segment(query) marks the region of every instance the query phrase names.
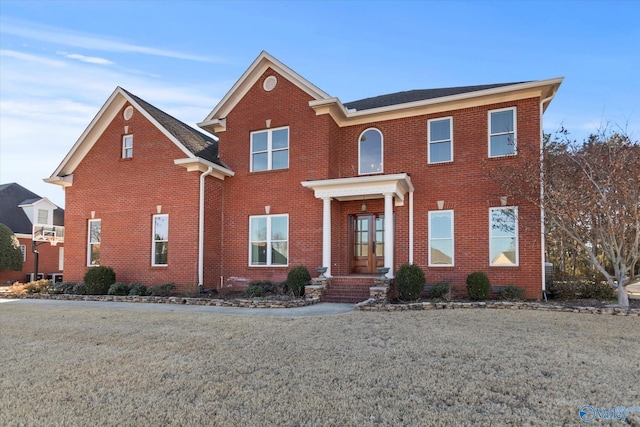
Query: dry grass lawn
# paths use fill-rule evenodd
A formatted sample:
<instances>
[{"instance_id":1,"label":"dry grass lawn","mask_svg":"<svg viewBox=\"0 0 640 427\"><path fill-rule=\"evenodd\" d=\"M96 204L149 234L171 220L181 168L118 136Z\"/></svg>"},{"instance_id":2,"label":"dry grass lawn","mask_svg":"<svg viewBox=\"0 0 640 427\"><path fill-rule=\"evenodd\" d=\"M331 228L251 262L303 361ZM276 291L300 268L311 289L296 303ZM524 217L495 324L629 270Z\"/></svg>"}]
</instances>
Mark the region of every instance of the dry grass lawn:
<instances>
[{"instance_id":1,"label":"dry grass lawn","mask_svg":"<svg viewBox=\"0 0 640 427\"><path fill-rule=\"evenodd\" d=\"M506 310L439 310L408 312L355 312L335 316L308 318L244 317L205 313L143 311L131 309L61 307L15 303L0 303L0 426L278 426L581 425L578 411L584 404L601 407L640 406L640 318ZM626 423L640 424L640 413L631 414Z\"/></svg>"}]
</instances>

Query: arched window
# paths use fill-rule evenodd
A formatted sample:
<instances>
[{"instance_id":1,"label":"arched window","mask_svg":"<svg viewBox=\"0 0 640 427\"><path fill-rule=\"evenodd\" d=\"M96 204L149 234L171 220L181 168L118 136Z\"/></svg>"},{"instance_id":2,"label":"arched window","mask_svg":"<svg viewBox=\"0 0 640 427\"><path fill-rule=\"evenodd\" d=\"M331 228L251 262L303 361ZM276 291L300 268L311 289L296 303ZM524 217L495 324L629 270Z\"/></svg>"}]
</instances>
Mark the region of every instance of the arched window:
<instances>
[{"instance_id":1,"label":"arched window","mask_svg":"<svg viewBox=\"0 0 640 427\"><path fill-rule=\"evenodd\" d=\"M359 175L366 174L383 173L383 138L381 132L373 128L365 130L360 136L359 141Z\"/></svg>"}]
</instances>

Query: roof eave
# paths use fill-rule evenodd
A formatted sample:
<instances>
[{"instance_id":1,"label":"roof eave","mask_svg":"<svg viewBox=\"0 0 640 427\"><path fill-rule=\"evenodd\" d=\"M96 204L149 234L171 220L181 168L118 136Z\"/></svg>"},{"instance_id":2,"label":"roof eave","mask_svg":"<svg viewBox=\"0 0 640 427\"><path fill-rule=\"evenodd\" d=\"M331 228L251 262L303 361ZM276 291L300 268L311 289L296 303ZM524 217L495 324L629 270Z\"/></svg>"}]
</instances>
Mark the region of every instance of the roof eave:
<instances>
[{"instance_id":1,"label":"roof eave","mask_svg":"<svg viewBox=\"0 0 640 427\"><path fill-rule=\"evenodd\" d=\"M187 169L187 172L191 172L195 171L200 172L205 172L211 168L212 170L211 175L223 181L227 177L231 177L235 175L235 172L222 166L198 157L189 157L187 158L177 159L173 160L175 165L183 167Z\"/></svg>"}]
</instances>

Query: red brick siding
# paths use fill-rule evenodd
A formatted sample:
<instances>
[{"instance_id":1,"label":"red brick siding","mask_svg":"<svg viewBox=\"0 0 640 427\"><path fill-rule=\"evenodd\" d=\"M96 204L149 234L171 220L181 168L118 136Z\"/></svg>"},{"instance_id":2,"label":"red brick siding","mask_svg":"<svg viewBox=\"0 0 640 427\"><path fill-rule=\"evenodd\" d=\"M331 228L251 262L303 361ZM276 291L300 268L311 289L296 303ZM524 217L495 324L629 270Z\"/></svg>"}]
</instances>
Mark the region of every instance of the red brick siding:
<instances>
[{"instance_id":1,"label":"red brick siding","mask_svg":"<svg viewBox=\"0 0 640 427\"><path fill-rule=\"evenodd\" d=\"M18 238L19 244L25 246L26 259L21 270L17 271L4 270L0 271L0 286L17 281L24 282L27 274L35 272L34 255L32 251L32 243L31 239L23 238ZM50 274L59 274L63 272L59 268L59 252L65 245L59 243L56 247L52 246L48 243L43 243L36 248L39 252L38 271L45 277Z\"/></svg>"}]
</instances>

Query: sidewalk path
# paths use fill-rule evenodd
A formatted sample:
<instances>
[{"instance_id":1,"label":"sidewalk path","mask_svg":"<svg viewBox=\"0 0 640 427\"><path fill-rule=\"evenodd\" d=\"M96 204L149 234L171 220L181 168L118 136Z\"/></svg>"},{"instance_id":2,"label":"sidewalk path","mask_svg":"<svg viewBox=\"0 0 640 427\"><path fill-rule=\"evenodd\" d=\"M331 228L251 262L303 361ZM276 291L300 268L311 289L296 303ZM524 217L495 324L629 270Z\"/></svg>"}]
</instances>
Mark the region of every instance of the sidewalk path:
<instances>
[{"instance_id":1,"label":"sidewalk path","mask_svg":"<svg viewBox=\"0 0 640 427\"><path fill-rule=\"evenodd\" d=\"M210 313L245 316L286 317L307 317L336 315L354 311L354 304L320 303L302 307L286 308L255 308L223 307L200 305L189 305L169 304L99 301L77 301L38 299L0 299L0 303L25 304L48 306L85 307L120 310L132 310L166 312L191 312Z\"/></svg>"}]
</instances>

